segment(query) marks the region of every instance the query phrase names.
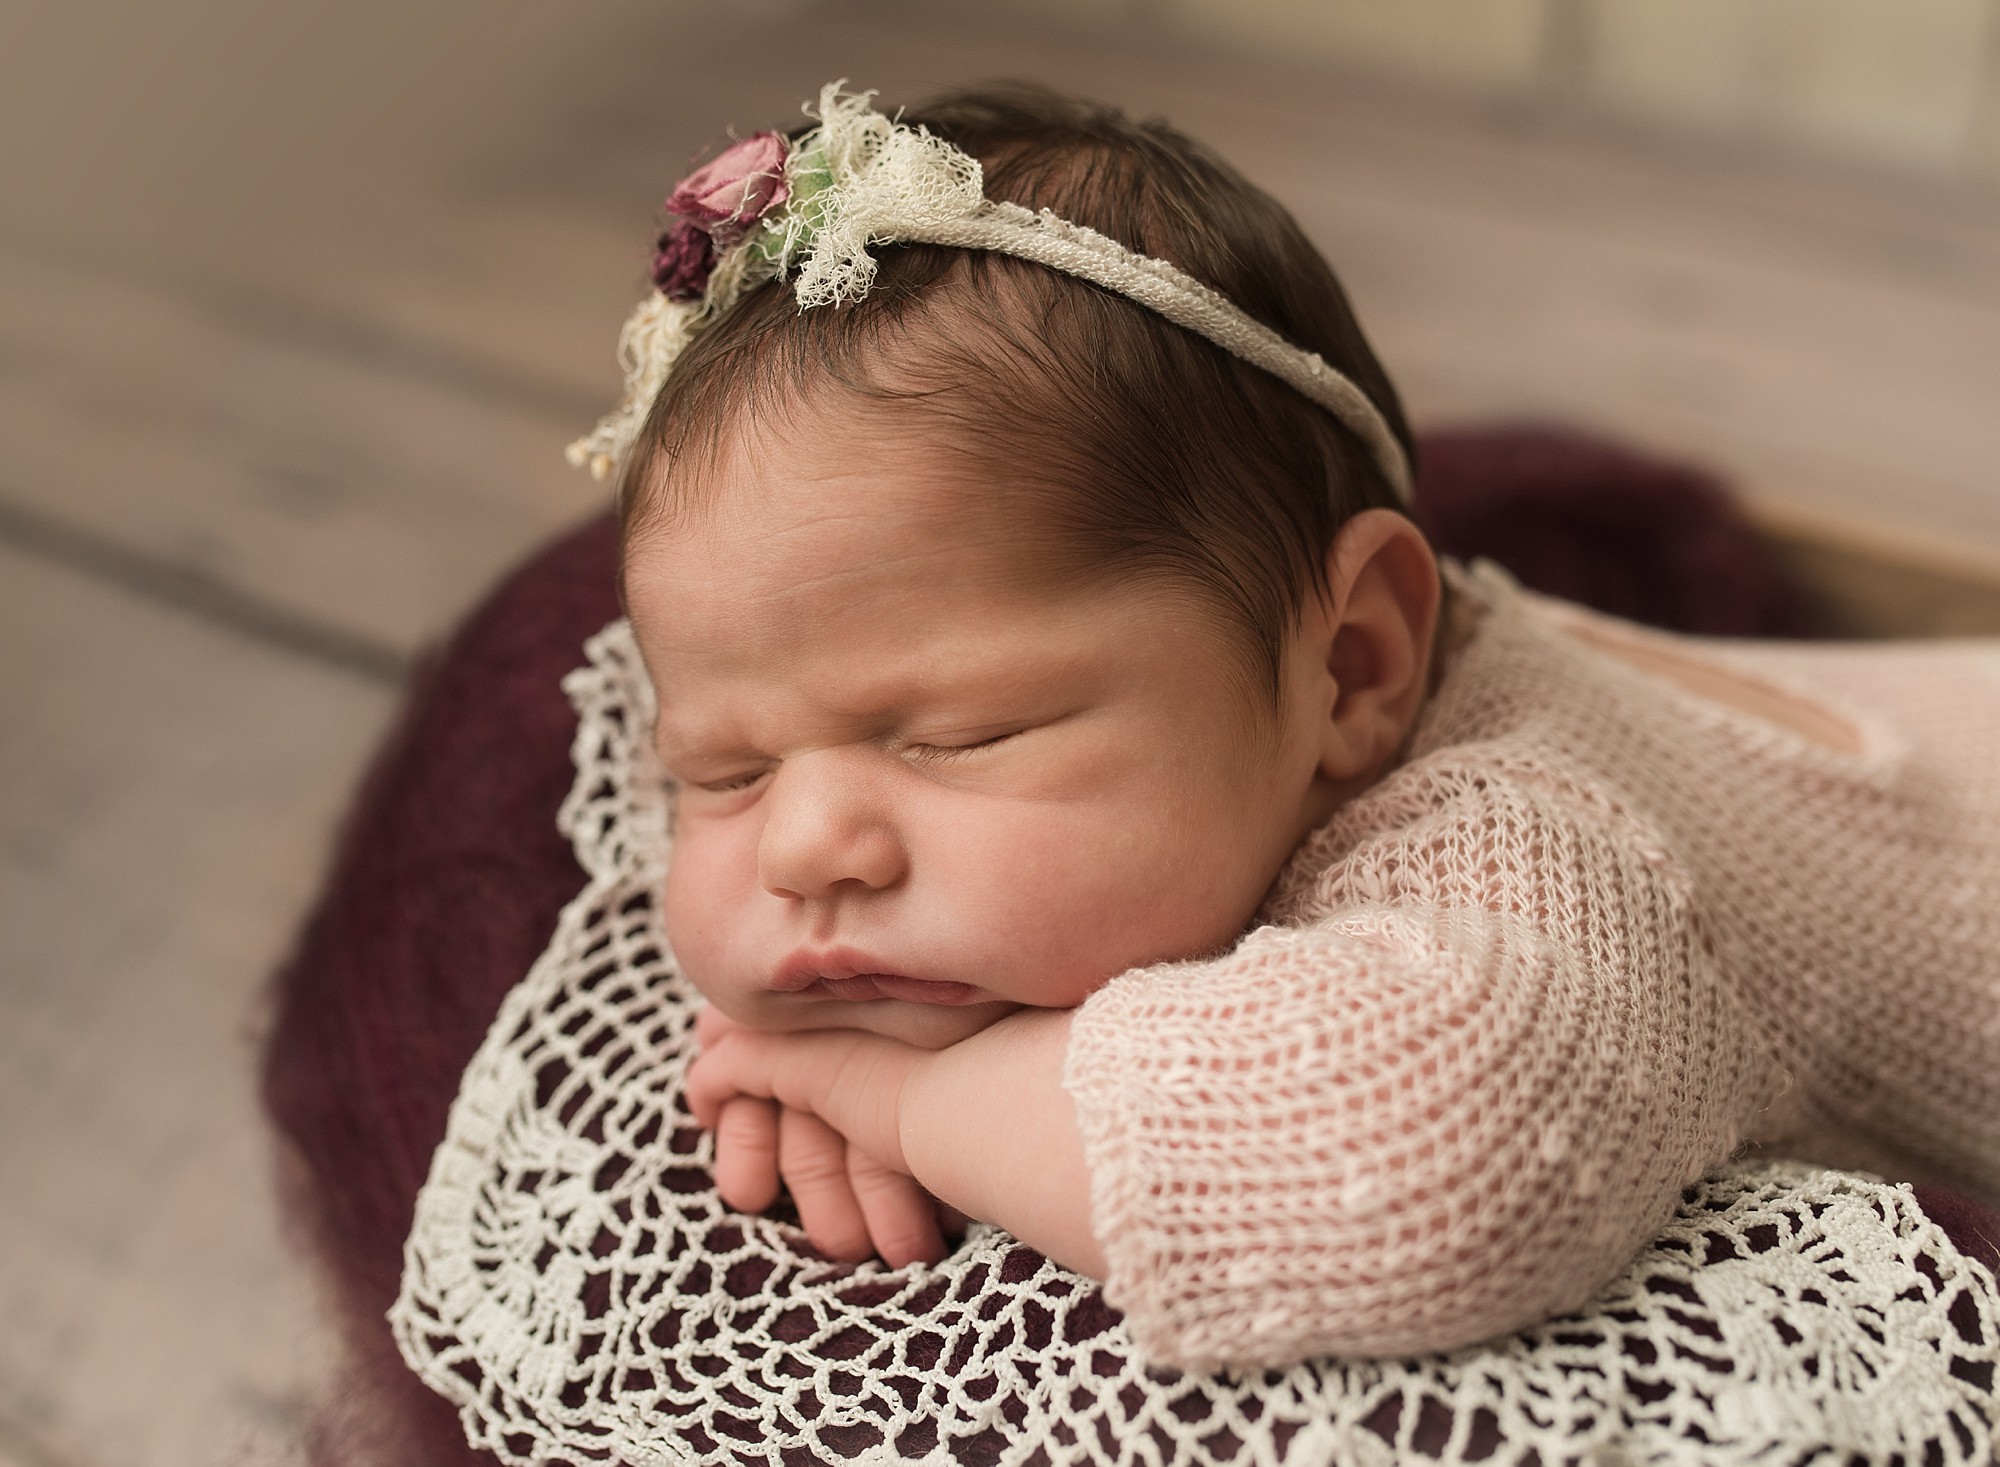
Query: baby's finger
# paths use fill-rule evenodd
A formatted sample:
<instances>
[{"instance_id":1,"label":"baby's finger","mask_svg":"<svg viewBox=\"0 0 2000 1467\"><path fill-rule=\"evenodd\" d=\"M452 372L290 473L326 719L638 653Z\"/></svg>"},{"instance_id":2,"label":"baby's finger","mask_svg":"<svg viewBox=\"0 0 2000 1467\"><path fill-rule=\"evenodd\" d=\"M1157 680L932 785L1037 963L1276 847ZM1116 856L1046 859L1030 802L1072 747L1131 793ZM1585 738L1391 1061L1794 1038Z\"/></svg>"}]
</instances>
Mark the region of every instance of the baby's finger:
<instances>
[{"instance_id":1,"label":"baby's finger","mask_svg":"<svg viewBox=\"0 0 2000 1467\"><path fill-rule=\"evenodd\" d=\"M803 1229L814 1246L831 1258L857 1263L874 1255L867 1225L849 1180L845 1138L810 1113L785 1106L779 1116L780 1170L798 1211Z\"/></svg>"},{"instance_id":2,"label":"baby's finger","mask_svg":"<svg viewBox=\"0 0 2000 1467\"><path fill-rule=\"evenodd\" d=\"M715 1126L715 1178L718 1192L729 1205L743 1212L761 1212L772 1205L779 1191L779 1109L775 1102L754 1097L740 1096L722 1103Z\"/></svg>"},{"instance_id":3,"label":"baby's finger","mask_svg":"<svg viewBox=\"0 0 2000 1467\"><path fill-rule=\"evenodd\" d=\"M726 1029L698 1054L686 1073L685 1101L699 1124L712 1130L721 1104L741 1094L776 1099L784 1108L817 1114L843 1136L855 1138L868 1151L891 1165L901 1164L900 1106L903 1087L917 1067L931 1057L925 1052L893 1040L849 1029L770 1034L725 1021Z\"/></svg>"},{"instance_id":4,"label":"baby's finger","mask_svg":"<svg viewBox=\"0 0 2000 1467\"><path fill-rule=\"evenodd\" d=\"M892 1267L902 1267L914 1262L941 1262L946 1253L937 1217L936 1203L912 1177L886 1167L851 1145L845 1153L849 1180L875 1251Z\"/></svg>"},{"instance_id":5,"label":"baby's finger","mask_svg":"<svg viewBox=\"0 0 2000 1467\"><path fill-rule=\"evenodd\" d=\"M711 1046L725 1034L742 1027L711 1004L698 1009L695 1019L695 1032L698 1044L704 1048Z\"/></svg>"},{"instance_id":6,"label":"baby's finger","mask_svg":"<svg viewBox=\"0 0 2000 1467\"><path fill-rule=\"evenodd\" d=\"M729 1042L732 1030L725 1030L711 1036L695 1056L686 1073L684 1096L690 1112L704 1129L715 1130L723 1106L736 1098L748 1095L771 1099L769 1086L746 1085L735 1053L742 1041Z\"/></svg>"}]
</instances>

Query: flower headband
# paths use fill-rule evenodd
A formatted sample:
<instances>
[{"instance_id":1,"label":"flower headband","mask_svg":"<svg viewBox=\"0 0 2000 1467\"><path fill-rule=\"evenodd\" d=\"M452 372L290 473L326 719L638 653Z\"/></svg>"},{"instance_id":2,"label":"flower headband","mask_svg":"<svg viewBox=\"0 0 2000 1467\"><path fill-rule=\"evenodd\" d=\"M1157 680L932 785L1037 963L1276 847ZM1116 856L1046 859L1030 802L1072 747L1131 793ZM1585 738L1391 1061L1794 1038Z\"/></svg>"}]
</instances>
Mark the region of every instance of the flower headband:
<instances>
[{"instance_id":1,"label":"flower headband","mask_svg":"<svg viewBox=\"0 0 2000 1467\"><path fill-rule=\"evenodd\" d=\"M843 94L837 82L822 89L816 126L795 140L767 131L739 142L681 182L666 201L674 222L659 241L652 272L656 291L640 303L621 331L619 352L626 379L621 404L567 450L569 461L604 479L630 447L673 364L695 336L746 292L772 279L789 277L800 309L858 299L871 289L877 266L868 248L885 243L921 243L993 251L1036 262L1121 294L1276 376L1325 408L1362 439L1400 498L1409 500L1411 475L1402 447L1367 394L1316 354L1302 350L1184 271L1051 213L985 199L979 161L924 129L895 121L872 108L873 93Z\"/></svg>"}]
</instances>

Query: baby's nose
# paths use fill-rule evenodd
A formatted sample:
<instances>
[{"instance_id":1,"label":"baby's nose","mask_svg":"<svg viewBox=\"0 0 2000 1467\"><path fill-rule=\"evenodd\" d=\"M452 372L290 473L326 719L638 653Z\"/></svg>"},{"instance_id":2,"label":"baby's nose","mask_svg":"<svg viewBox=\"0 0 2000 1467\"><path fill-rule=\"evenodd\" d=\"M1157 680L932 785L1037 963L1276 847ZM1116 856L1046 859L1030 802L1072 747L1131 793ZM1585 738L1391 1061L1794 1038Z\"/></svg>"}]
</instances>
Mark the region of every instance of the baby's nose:
<instances>
[{"instance_id":1,"label":"baby's nose","mask_svg":"<svg viewBox=\"0 0 2000 1467\"><path fill-rule=\"evenodd\" d=\"M908 857L892 811L887 782L868 767L870 750L825 750L794 756L780 765L764 795L765 815L758 852L760 882L771 894L806 900L827 898L843 891L881 890L898 884L907 873Z\"/></svg>"}]
</instances>

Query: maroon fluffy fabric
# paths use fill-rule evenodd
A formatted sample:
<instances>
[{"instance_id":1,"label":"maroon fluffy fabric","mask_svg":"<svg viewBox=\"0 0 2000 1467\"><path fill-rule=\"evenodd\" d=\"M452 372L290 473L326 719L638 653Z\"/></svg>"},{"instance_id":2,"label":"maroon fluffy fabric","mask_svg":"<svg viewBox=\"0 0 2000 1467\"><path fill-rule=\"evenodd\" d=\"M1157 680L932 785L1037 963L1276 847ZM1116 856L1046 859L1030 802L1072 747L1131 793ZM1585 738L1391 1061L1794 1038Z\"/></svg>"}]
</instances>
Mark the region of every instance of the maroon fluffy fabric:
<instances>
[{"instance_id":1,"label":"maroon fluffy fabric","mask_svg":"<svg viewBox=\"0 0 2000 1467\"><path fill-rule=\"evenodd\" d=\"M1786 637L1814 635L1823 628L1807 600L1783 574L1769 548L1746 524L1721 482L1700 470L1650 457L1583 435L1534 426L1434 434L1423 442L1416 506L1418 519L1438 551L1465 559L1486 556L1507 567L1524 585L1632 620L1686 632L1731 636Z\"/></svg>"},{"instance_id":2,"label":"maroon fluffy fabric","mask_svg":"<svg viewBox=\"0 0 2000 1467\"><path fill-rule=\"evenodd\" d=\"M274 1023L265 1052L264 1104L288 1145L290 1194L347 1316L354 1375L318 1445L323 1463L492 1464L466 1447L454 1412L401 1365L382 1316L394 1298L412 1208L461 1074L503 997L543 948L558 911L583 880L553 822L572 775L567 752L574 722L558 680L579 662L581 642L619 612L613 589L615 528L600 518L543 551L504 582L418 675L402 718L360 790L325 891L275 985ZM1678 629L1767 636L1806 627L1801 601L1710 480L1575 435L1524 429L1447 435L1425 442L1419 518L1447 552L1496 558L1530 585ZM1992 1254L2000 1220L1950 1193L1926 1192L1923 1204L1967 1252Z\"/></svg>"},{"instance_id":3,"label":"maroon fluffy fabric","mask_svg":"<svg viewBox=\"0 0 2000 1467\"><path fill-rule=\"evenodd\" d=\"M605 517L547 548L504 582L418 674L404 713L358 794L325 892L279 977L264 1072L264 1104L290 1146L289 1191L348 1317L355 1373L319 1443L323 1462L494 1463L466 1446L454 1411L403 1367L382 1317L397 1293L403 1239L461 1073L507 993L545 945L560 907L581 888L581 875L553 820L573 777L567 752L576 721L558 682L579 662L582 641L620 613L614 589L616 527Z\"/></svg>"}]
</instances>

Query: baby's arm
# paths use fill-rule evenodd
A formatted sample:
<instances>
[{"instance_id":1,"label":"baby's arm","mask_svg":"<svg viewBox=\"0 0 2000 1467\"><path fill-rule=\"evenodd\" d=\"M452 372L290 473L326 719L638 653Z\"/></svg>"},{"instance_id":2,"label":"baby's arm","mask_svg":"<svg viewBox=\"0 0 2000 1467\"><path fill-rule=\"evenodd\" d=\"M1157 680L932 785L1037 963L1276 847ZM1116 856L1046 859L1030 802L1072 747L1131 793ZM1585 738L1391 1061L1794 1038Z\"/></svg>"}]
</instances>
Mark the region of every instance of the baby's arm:
<instances>
[{"instance_id":1,"label":"baby's arm","mask_svg":"<svg viewBox=\"0 0 2000 1467\"><path fill-rule=\"evenodd\" d=\"M890 1264L941 1256L941 1247L917 1247L912 1240L936 1235L934 1195L964 1214L996 1223L1059 1262L1093 1277L1103 1277L1103 1257L1091 1230L1089 1184L1073 1105L1061 1086L1071 1011L1029 1010L1009 1017L945 1050L930 1051L852 1029L779 1034L750 1030L707 1011L699 1023L703 1053L690 1072L687 1094L698 1119L718 1131L718 1188L730 1204L752 1211L770 1204L781 1171L815 1245L842 1258L880 1251ZM780 1160L785 1125L798 1129L791 1159Z\"/></svg>"},{"instance_id":2,"label":"baby's arm","mask_svg":"<svg viewBox=\"0 0 2000 1467\"><path fill-rule=\"evenodd\" d=\"M1471 754L1462 768L1435 766L1355 807L1335 828L1340 850L1309 893L1310 925L1257 930L1224 958L1120 977L1076 1011L1065 1079L1079 1110L1108 1294L1147 1354L1191 1368L1278 1365L1317 1355L1397 1355L1451 1348L1537 1323L1586 1302L1669 1216L1684 1185L1735 1147L1735 1127L1778 1088L1765 1038L1735 1000L1701 934L1696 894L1647 826L1606 793L1537 764Z\"/></svg>"}]
</instances>

